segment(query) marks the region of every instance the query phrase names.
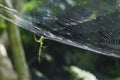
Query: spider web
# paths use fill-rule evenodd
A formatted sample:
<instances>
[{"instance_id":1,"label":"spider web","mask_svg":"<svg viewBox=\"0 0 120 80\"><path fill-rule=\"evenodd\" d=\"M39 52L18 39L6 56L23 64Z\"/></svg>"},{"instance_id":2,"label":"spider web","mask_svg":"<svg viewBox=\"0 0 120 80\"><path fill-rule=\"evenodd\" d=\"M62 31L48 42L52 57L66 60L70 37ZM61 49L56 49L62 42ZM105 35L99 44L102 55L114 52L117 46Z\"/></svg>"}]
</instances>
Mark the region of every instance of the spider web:
<instances>
[{"instance_id":1,"label":"spider web","mask_svg":"<svg viewBox=\"0 0 120 80\"><path fill-rule=\"evenodd\" d=\"M91 51L105 55L117 57L120 57L120 12L119 5L120 1L118 0L100 0L102 1L97 0L68 0L64 1L60 0L45 0L45 2L41 5L36 8L29 13L31 14L26 16L28 17L27 19L23 19L15 14L16 13L11 12L11 10L7 12L11 14L13 19L9 19L3 15L1 11L0 11L2 15L1 17L6 19L20 26L25 29L37 34L38 35L42 35L46 36L47 39L55 40L56 41L66 44L76 47ZM86 1L86 4L82 5L84 2L85 1ZM6 12L6 10L2 9L5 11ZM80 3L81 1L81 5Z\"/></svg>"}]
</instances>

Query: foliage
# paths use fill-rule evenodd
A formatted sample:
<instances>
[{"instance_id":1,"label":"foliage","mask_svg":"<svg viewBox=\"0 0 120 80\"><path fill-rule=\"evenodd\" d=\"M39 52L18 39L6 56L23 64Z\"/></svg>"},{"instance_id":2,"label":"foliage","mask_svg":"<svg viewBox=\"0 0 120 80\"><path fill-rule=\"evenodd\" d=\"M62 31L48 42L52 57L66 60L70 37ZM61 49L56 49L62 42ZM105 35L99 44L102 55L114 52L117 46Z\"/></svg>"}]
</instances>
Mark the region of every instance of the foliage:
<instances>
[{"instance_id":1,"label":"foliage","mask_svg":"<svg viewBox=\"0 0 120 80\"><path fill-rule=\"evenodd\" d=\"M0 18L0 35L2 32L6 27L6 25L4 19Z\"/></svg>"},{"instance_id":2,"label":"foliage","mask_svg":"<svg viewBox=\"0 0 120 80\"><path fill-rule=\"evenodd\" d=\"M43 4L44 0L31 0L30 2L26 2L23 7L23 11L27 11L35 9L37 6L38 8L38 4L41 5Z\"/></svg>"},{"instance_id":3,"label":"foliage","mask_svg":"<svg viewBox=\"0 0 120 80\"><path fill-rule=\"evenodd\" d=\"M25 53L30 70L31 71L33 80L40 80L38 79L45 80L84 80L83 78L86 78L86 76L84 77L82 75L92 74L92 76L97 76L95 77L99 80L120 80L120 67L120 59L115 58L113 57L105 56L93 53L94 52L87 51L80 49L75 48L67 45L61 44L57 42L49 40L44 39L43 35L40 39L33 38L34 35L26 30L20 29L21 33L21 36L25 51ZM68 7L72 6L74 7L70 10L76 10L76 6L74 6L75 4L85 8L86 9L90 12L90 15L87 16L91 18L91 19L95 19L103 14L114 12L114 7L111 7L111 5L117 5L117 1L115 0L75 0L75 3L74 0L31 0L26 0L26 1L23 7L23 11L29 11L34 12L37 7L38 13L39 11L42 15L46 15L44 14L49 13L55 15L59 13L64 12L66 7ZM0 18L0 33L1 35L4 30L5 27L6 29L6 24L3 19ZM43 49L43 42L44 40L44 44L47 45L45 56L44 54L42 58L41 56L42 52L41 49ZM39 18L40 14L36 14L38 15L36 16L31 15L32 19L35 17L37 17L39 21L40 17ZM96 7L99 5L93 3L93 1L98 1L95 3L99 3L100 7ZM48 22L43 20L43 23L47 23L48 26L50 26ZM52 1L49 6L46 4L50 1ZM117 22L119 26L120 24L117 19L114 20ZM110 3L110 5L103 2L106 1ZM41 63L39 63L38 58L38 57L42 59L39 59ZM38 52L38 47L39 49L39 55L37 54ZM111 25L110 23L106 23L106 24ZM86 24L89 27L91 27L90 25ZM79 18L79 16L76 16L76 18ZM111 15L109 18L113 19L112 18ZM60 14L58 16L62 17ZM38 24L36 25L42 27ZM43 26L42 26L44 28L47 28ZM35 43L38 42L39 44ZM65 68L63 67L68 66ZM92 10L92 12L89 11ZM88 28L89 31L90 28ZM116 13L111 13L114 14ZM9 46L8 49L9 51Z\"/></svg>"},{"instance_id":4,"label":"foliage","mask_svg":"<svg viewBox=\"0 0 120 80\"><path fill-rule=\"evenodd\" d=\"M74 77L70 80L97 80L95 76L89 72L83 70L75 66L70 66L70 69L69 67L65 67L65 69L69 71L73 76Z\"/></svg>"}]
</instances>

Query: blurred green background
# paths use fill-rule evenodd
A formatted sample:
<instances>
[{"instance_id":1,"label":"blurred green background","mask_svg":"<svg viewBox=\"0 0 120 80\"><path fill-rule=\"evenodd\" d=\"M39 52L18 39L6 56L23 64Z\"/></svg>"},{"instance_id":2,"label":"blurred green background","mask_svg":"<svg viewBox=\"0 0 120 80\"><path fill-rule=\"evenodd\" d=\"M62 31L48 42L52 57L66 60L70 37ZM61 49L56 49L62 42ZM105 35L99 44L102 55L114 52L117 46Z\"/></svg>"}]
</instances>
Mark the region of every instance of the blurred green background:
<instances>
[{"instance_id":1,"label":"blurred green background","mask_svg":"<svg viewBox=\"0 0 120 80\"><path fill-rule=\"evenodd\" d=\"M20 32L20 38L22 41L23 48L25 52L25 56L31 78L29 79L34 80L120 80L120 59L118 58L101 55L93 52L88 51L70 46L56 42L57 41L47 40L45 39L43 43L44 48L42 48L42 51L41 60L39 63L38 58L38 53L40 45L36 42L34 38L34 34L28 31L21 28L19 28ZM114 10L106 6L110 6L108 5L104 5L105 3L104 4L105 1L114 6L119 4L119 0L100 0L102 1L96 0L51 0L47 0L49 1L54 5L56 5L56 7L50 8L53 13L56 14L58 13L65 7L63 3L66 3L66 5L74 6L75 4L79 5L83 7L89 8L95 10L95 13L91 15L92 18L96 18L97 16L96 14L102 13L102 11L111 12ZM23 3L22 10L25 14L25 15L31 12L34 12L34 9L43 5L46 5L47 7L47 1L45 0L20 0L22 1L19 1ZM9 44L9 39L5 40L4 35L7 29L7 27L10 27L6 24L8 24L4 19L0 18L0 39L6 42L4 44L7 50L8 55L11 60L11 61L17 60L12 56L11 55L12 52L11 47L12 45ZM16 1L14 0L10 0L12 4L15 4ZM97 3L101 5L101 7L97 8ZM15 70L15 68L14 63L12 62L12 64ZM26 79L22 79L20 80L24 80ZM44 9L43 12L45 12ZM38 35L37 38L39 38ZM96 4L93 3L95 2ZM9 80L11 79L6 79Z\"/></svg>"}]
</instances>

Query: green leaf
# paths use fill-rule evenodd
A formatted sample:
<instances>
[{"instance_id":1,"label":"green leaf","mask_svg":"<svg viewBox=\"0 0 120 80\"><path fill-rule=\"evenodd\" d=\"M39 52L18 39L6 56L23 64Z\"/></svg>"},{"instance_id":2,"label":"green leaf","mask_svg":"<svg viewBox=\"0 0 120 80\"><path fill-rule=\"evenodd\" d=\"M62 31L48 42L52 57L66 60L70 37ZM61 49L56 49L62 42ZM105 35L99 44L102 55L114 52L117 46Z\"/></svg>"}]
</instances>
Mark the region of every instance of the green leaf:
<instances>
[{"instance_id":1,"label":"green leaf","mask_svg":"<svg viewBox=\"0 0 120 80\"><path fill-rule=\"evenodd\" d=\"M74 78L73 80L97 80L95 76L91 73L87 71L81 69L75 66L70 66L72 67L65 67L65 69L71 73Z\"/></svg>"}]
</instances>

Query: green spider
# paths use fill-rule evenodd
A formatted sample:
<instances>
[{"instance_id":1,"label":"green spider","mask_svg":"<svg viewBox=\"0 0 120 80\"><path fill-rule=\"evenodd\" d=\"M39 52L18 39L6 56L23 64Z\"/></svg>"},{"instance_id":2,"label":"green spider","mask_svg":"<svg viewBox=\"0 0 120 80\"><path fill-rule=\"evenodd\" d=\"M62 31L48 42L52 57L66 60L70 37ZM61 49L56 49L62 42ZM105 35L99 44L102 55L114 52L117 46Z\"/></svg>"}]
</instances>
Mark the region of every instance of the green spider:
<instances>
[{"instance_id":1,"label":"green spider","mask_svg":"<svg viewBox=\"0 0 120 80\"><path fill-rule=\"evenodd\" d=\"M41 36L38 40L34 34L34 38L36 42L40 43L40 45L38 55L38 60L40 63L40 58L42 54L42 49L44 46L43 47L44 36Z\"/></svg>"}]
</instances>

